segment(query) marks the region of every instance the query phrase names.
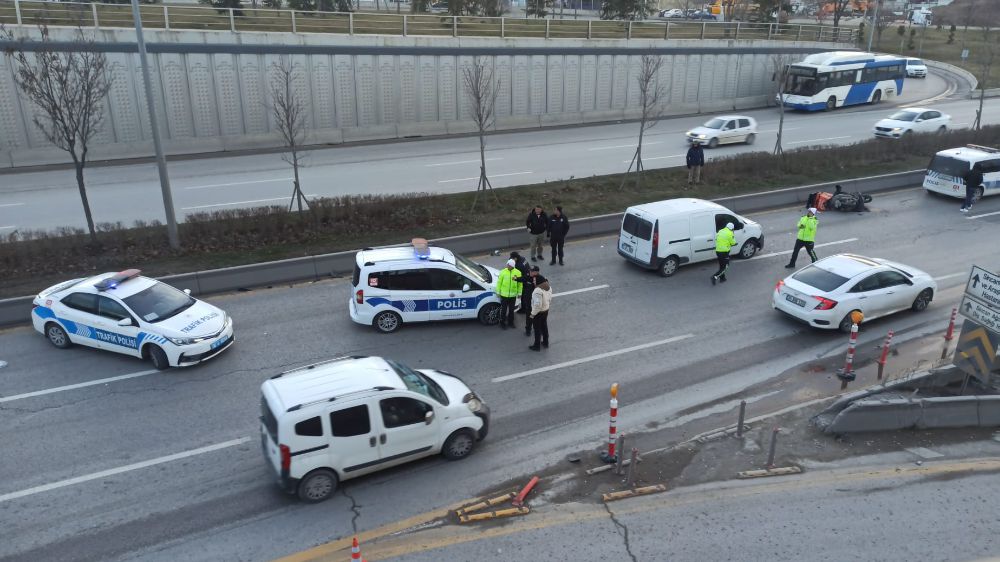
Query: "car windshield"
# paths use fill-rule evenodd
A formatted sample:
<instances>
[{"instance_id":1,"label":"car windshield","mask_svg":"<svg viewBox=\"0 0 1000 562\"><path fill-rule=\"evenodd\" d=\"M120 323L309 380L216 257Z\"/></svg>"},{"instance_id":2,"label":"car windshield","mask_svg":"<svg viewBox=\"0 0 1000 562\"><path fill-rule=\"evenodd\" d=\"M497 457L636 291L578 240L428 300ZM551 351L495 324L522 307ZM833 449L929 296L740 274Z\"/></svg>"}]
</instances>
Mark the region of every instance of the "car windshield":
<instances>
[{"instance_id":1,"label":"car windshield","mask_svg":"<svg viewBox=\"0 0 1000 562\"><path fill-rule=\"evenodd\" d=\"M401 363L386 359L387 363L394 369L408 389L432 398L442 404L447 406L449 402L446 394L440 386L430 378L415 370Z\"/></svg>"},{"instance_id":2,"label":"car windshield","mask_svg":"<svg viewBox=\"0 0 1000 562\"><path fill-rule=\"evenodd\" d=\"M795 280L825 292L831 291L841 286L849 280L844 277L818 267L811 265L791 277Z\"/></svg>"},{"instance_id":3,"label":"car windshield","mask_svg":"<svg viewBox=\"0 0 1000 562\"><path fill-rule=\"evenodd\" d=\"M923 66L924 64L923 60L917 59L910 59L906 62L908 66Z\"/></svg>"},{"instance_id":4,"label":"car windshield","mask_svg":"<svg viewBox=\"0 0 1000 562\"><path fill-rule=\"evenodd\" d=\"M723 119L715 118L704 124L704 128L715 129L721 129L728 121Z\"/></svg>"},{"instance_id":5,"label":"car windshield","mask_svg":"<svg viewBox=\"0 0 1000 562\"><path fill-rule=\"evenodd\" d=\"M889 119L893 120L911 122L915 120L920 113L909 111L900 111L891 115Z\"/></svg>"},{"instance_id":6,"label":"car windshield","mask_svg":"<svg viewBox=\"0 0 1000 562\"><path fill-rule=\"evenodd\" d=\"M185 293L163 283L158 282L150 287L134 295L122 299L125 303L134 313L147 322L156 323L174 316L195 304L196 300Z\"/></svg>"},{"instance_id":7,"label":"car windshield","mask_svg":"<svg viewBox=\"0 0 1000 562\"><path fill-rule=\"evenodd\" d=\"M472 261L457 253L453 253L456 261L456 267L463 273L472 278L488 284L492 282L492 277L490 273L484 266Z\"/></svg>"},{"instance_id":8,"label":"car windshield","mask_svg":"<svg viewBox=\"0 0 1000 562\"><path fill-rule=\"evenodd\" d=\"M820 88L816 78L812 76L797 75L791 74L786 78L784 90L785 94L804 96L811 96L816 94Z\"/></svg>"},{"instance_id":9,"label":"car windshield","mask_svg":"<svg viewBox=\"0 0 1000 562\"><path fill-rule=\"evenodd\" d=\"M933 171L948 176L959 178L963 178L970 168L969 163L948 156L940 155L936 155L929 164L928 171Z\"/></svg>"}]
</instances>

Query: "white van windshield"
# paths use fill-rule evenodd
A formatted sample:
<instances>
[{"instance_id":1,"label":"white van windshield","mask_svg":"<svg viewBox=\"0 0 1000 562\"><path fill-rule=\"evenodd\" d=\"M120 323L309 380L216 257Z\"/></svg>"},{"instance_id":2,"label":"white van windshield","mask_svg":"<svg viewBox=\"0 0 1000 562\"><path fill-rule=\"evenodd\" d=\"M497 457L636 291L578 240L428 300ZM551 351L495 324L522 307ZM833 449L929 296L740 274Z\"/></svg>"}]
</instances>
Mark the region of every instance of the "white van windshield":
<instances>
[{"instance_id":1,"label":"white van windshield","mask_svg":"<svg viewBox=\"0 0 1000 562\"><path fill-rule=\"evenodd\" d=\"M928 171L936 172L944 175L958 178L962 178L968 172L971 167L969 163L949 156L940 155L936 155L932 160L928 167Z\"/></svg>"},{"instance_id":2,"label":"white van windshield","mask_svg":"<svg viewBox=\"0 0 1000 562\"><path fill-rule=\"evenodd\" d=\"M492 277L488 270L483 266L470 260L459 254L453 252L456 262L456 267L461 271L471 278L476 279L486 284L492 283Z\"/></svg>"}]
</instances>

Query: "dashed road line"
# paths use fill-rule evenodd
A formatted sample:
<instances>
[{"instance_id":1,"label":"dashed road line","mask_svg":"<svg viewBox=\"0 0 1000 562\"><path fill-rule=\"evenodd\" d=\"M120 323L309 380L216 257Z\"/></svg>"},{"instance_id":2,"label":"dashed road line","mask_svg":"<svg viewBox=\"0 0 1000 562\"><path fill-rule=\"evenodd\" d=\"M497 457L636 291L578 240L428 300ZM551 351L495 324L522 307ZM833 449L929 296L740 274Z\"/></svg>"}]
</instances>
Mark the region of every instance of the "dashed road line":
<instances>
[{"instance_id":1,"label":"dashed road line","mask_svg":"<svg viewBox=\"0 0 1000 562\"><path fill-rule=\"evenodd\" d=\"M676 155L671 155L652 157L643 157L643 161L652 160L675 158L685 157L687 154L674 154ZM623 163L630 163L633 161L631 160L624 160Z\"/></svg>"},{"instance_id":2,"label":"dashed road line","mask_svg":"<svg viewBox=\"0 0 1000 562\"><path fill-rule=\"evenodd\" d=\"M156 370L149 370L95 380L86 382L52 388L9 396L0 397L0 403L10 402L18 400L61 392L119 381L151 375L160 372Z\"/></svg>"},{"instance_id":3,"label":"dashed road line","mask_svg":"<svg viewBox=\"0 0 1000 562\"><path fill-rule=\"evenodd\" d=\"M607 288L609 288L609 284L603 284L597 286L589 287L556 293L552 295L554 297L565 296Z\"/></svg>"},{"instance_id":4,"label":"dashed road line","mask_svg":"<svg viewBox=\"0 0 1000 562\"><path fill-rule=\"evenodd\" d=\"M596 151L616 149L625 148L629 148L633 149L637 146L636 142L631 144L619 145L611 146L597 147L586 149L589 151ZM662 144L663 141L653 141L651 142L643 142L643 147L658 144Z\"/></svg>"},{"instance_id":5,"label":"dashed road line","mask_svg":"<svg viewBox=\"0 0 1000 562\"><path fill-rule=\"evenodd\" d=\"M231 202L188 207L183 207L182 210L192 210L212 208L228 206L241 205L279 201L289 201L292 196L282 196L284 197L279 197L263 199ZM309 194L307 198L317 197L319 195Z\"/></svg>"},{"instance_id":6,"label":"dashed road line","mask_svg":"<svg viewBox=\"0 0 1000 562\"><path fill-rule=\"evenodd\" d=\"M924 459L928 459L939 458L944 456L943 454L924 447L916 447L912 448L906 448L905 450L911 453Z\"/></svg>"},{"instance_id":7,"label":"dashed road line","mask_svg":"<svg viewBox=\"0 0 1000 562\"><path fill-rule=\"evenodd\" d=\"M942 281L948 279L965 276L970 274L967 272L961 272L957 273L953 273L933 278L934 281Z\"/></svg>"},{"instance_id":8,"label":"dashed road line","mask_svg":"<svg viewBox=\"0 0 1000 562\"><path fill-rule=\"evenodd\" d=\"M184 190L195 190L239 185L248 184L268 183L293 180L295 178L289 177L285 177L281 178L254 180L213 184L209 184L185 187Z\"/></svg>"},{"instance_id":9,"label":"dashed road line","mask_svg":"<svg viewBox=\"0 0 1000 562\"><path fill-rule=\"evenodd\" d=\"M782 251L759 255L749 259L750 261L792 254L792 250L785 250ZM847 239L829 242L821 244L816 244L814 248L828 247L829 246L843 244L857 241L859 238L851 238Z\"/></svg>"},{"instance_id":10,"label":"dashed road line","mask_svg":"<svg viewBox=\"0 0 1000 562\"><path fill-rule=\"evenodd\" d=\"M426 167L441 167L446 166L466 164L473 163L480 163L479 159L474 160L470 160L450 162L427 164L423 165ZM493 158L486 158L485 160L486 162L503 160L503 158L497 157Z\"/></svg>"},{"instance_id":11,"label":"dashed road line","mask_svg":"<svg viewBox=\"0 0 1000 562\"><path fill-rule=\"evenodd\" d=\"M996 212L985 213L973 216L967 216L966 218L970 220L972 220L996 215L1000 215L1000 211L994 211Z\"/></svg>"},{"instance_id":12,"label":"dashed road line","mask_svg":"<svg viewBox=\"0 0 1000 562\"><path fill-rule=\"evenodd\" d=\"M791 145L796 144L801 144L817 142L826 141L839 140L852 138L852 136L843 136L823 138L788 142L787 144Z\"/></svg>"},{"instance_id":13,"label":"dashed road line","mask_svg":"<svg viewBox=\"0 0 1000 562\"><path fill-rule=\"evenodd\" d=\"M531 174L534 172L530 171L525 171L523 172L519 172L499 174L489 174L489 177L492 178ZM478 175L477 177L451 179L447 180L441 180L437 183L451 183L456 182L471 181L480 179Z\"/></svg>"},{"instance_id":14,"label":"dashed road line","mask_svg":"<svg viewBox=\"0 0 1000 562\"><path fill-rule=\"evenodd\" d=\"M9 207L23 206L26 204L24 203L9 203L7 204L0 204L0 208Z\"/></svg>"}]
</instances>

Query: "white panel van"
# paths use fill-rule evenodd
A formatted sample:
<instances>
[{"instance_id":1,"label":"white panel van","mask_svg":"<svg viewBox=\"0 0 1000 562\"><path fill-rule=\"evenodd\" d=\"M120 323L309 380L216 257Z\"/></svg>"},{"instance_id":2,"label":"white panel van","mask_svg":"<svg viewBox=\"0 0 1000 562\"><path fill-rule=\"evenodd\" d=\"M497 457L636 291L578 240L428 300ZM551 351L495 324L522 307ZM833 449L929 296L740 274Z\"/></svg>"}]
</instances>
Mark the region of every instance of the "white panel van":
<instances>
[{"instance_id":1,"label":"white panel van","mask_svg":"<svg viewBox=\"0 0 1000 562\"><path fill-rule=\"evenodd\" d=\"M734 224L737 244L733 249L733 254L745 259L753 257L764 245L764 235L760 225L713 202L694 198L680 198L667 200L629 207L624 214L618 245L618 253L627 260L648 269L654 269L664 276L672 276L680 265L715 260L715 234L730 221Z\"/></svg>"}]
</instances>

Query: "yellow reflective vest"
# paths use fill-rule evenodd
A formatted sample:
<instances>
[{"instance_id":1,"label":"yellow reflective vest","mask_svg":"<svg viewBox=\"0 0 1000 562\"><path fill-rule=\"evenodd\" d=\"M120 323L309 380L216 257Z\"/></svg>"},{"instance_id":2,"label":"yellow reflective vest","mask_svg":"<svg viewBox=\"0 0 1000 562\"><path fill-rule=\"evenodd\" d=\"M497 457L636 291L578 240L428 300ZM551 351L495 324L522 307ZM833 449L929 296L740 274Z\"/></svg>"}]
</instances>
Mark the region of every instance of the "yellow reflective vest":
<instances>
[{"instance_id":1,"label":"yellow reflective vest","mask_svg":"<svg viewBox=\"0 0 1000 562\"><path fill-rule=\"evenodd\" d=\"M500 270L497 280L497 294L501 297L515 297L521 295L521 288L522 284L517 280L521 278L521 273L516 269L505 268Z\"/></svg>"},{"instance_id":2,"label":"yellow reflective vest","mask_svg":"<svg viewBox=\"0 0 1000 562\"><path fill-rule=\"evenodd\" d=\"M715 251L718 253L729 253L732 247L736 245L736 240L733 231L725 227L721 228L716 235L716 246Z\"/></svg>"},{"instance_id":3,"label":"yellow reflective vest","mask_svg":"<svg viewBox=\"0 0 1000 562\"><path fill-rule=\"evenodd\" d=\"M814 242L817 228L818 226L818 217L805 215L806 216L801 217L797 225L798 231L797 236L799 240L806 242Z\"/></svg>"}]
</instances>

